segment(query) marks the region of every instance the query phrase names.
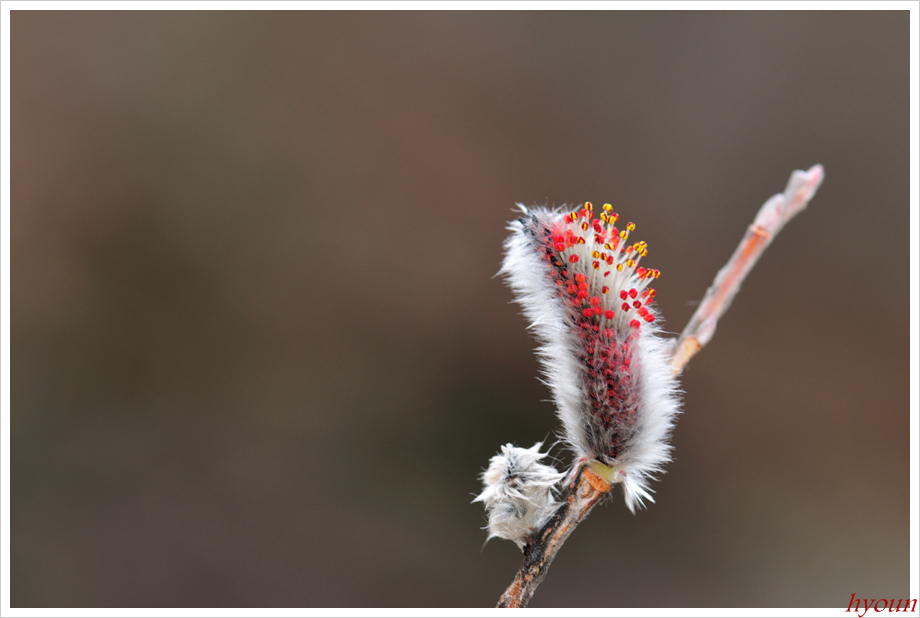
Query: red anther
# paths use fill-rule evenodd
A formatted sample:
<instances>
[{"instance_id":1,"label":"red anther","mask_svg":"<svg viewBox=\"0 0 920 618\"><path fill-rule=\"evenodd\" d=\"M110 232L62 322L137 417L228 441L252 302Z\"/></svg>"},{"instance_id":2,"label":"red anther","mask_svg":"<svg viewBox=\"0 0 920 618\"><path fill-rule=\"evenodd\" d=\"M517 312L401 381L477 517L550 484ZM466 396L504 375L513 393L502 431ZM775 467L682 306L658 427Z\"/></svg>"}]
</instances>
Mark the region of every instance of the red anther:
<instances>
[{"instance_id":1,"label":"red anther","mask_svg":"<svg viewBox=\"0 0 920 618\"><path fill-rule=\"evenodd\" d=\"M639 267L636 272L639 277L644 277L647 271L648 270L643 267Z\"/></svg>"},{"instance_id":2,"label":"red anther","mask_svg":"<svg viewBox=\"0 0 920 618\"><path fill-rule=\"evenodd\" d=\"M566 248L566 246L564 242L556 242L554 245L554 249L558 252L563 252Z\"/></svg>"},{"instance_id":3,"label":"red anther","mask_svg":"<svg viewBox=\"0 0 920 618\"><path fill-rule=\"evenodd\" d=\"M605 271L603 275L605 277L609 276L611 271ZM609 261L608 264L610 263Z\"/></svg>"},{"instance_id":4,"label":"red anther","mask_svg":"<svg viewBox=\"0 0 920 618\"><path fill-rule=\"evenodd\" d=\"M614 311L610 309L609 309L604 312L605 317L609 320L612 320L614 316Z\"/></svg>"},{"instance_id":5,"label":"red anther","mask_svg":"<svg viewBox=\"0 0 920 618\"><path fill-rule=\"evenodd\" d=\"M580 299L584 299L588 298L588 294L587 290L579 290L577 296Z\"/></svg>"},{"instance_id":6,"label":"red anther","mask_svg":"<svg viewBox=\"0 0 920 618\"><path fill-rule=\"evenodd\" d=\"M609 328L605 329L604 334L608 339L612 339L615 335L615 331L612 329ZM612 311L609 312L612 314Z\"/></svg>"},{"instance_id":7,"label":"red anther","mask_svg":"<svg viewBox=\"0 0 920 618\"><path fill-rule=\"evenodd\" d=\"M598 260L594 260L592 263L593 268L597 270L598 268L599 270L600 263Z\"/></svg>"},{"instance_id":8,"label":"red anther","mask_svg":"<svg viewBox=\"0 0 920 618\"><path fill-rule=\"evenodd\" d=\"M570 284L567 286L567 290L569 294L574 294L577 292L577 288L574 284Z\"/></svg>"},{"instance_id":9,"label":"red anther","mask_svg":"<svg viewBox=\"0 0 920 618\"><path fill-rule=\"evenodd\" d=\"M629 295L630 297L635 299L637 297L638 293L636 289L634 288L629 290Z\"/></svg>"},{"instance_id":10,"label":"red anther","mask_svg":"<svg viewBox=\"0 0 920 618\"><path fill-rule=\"evenodd\" d=\"M648 296L649 292L648 290L645 290L639 295L644 298L647 296Z\"/></svg>"},{"instance_id":11,"label":"red anther","mask_svg":"<svg viewBox=\"0 0 920 618\"><path fill-rule=\"evenodd\" d=\"M633 328L638 328L640 327L640 323L639 321L634 319L630 322L630 326Z\"/></svg>"},{"instance_id":12,"label":"red anther","mask_svg":"<svg viewBox=\"0 0 920 618\"><path fill-rule=\"evenodd\" d=\"M639 309L641 306L641 302L637 300L633 302L633 307L637 309Z\"/></svg>"},{"instance_id":13,"label":"red anther","mask_svg":"<svg viewBox=\"0 0 920 618\"><path fill-rule=\"evenodd\" d=\"M608 265L612 265L614 260L615 259L611 256L608 256L605 261Z\"/></svg>"},{"instance_id":14,"label":"red anther","mask_svg":"<svg viewBox=\"0 0 920 618\"><path fill-rule=\"evenodd\" d=\"M609 290L609 286L602 286L601 290L605 295Z\"/></svg>"},{"instance_id":15,"label":"red anther","mask_svg":"<svg viewBox=\"0 0 920 618\"><path fill-rule=\"evenodd\" d=\"M645 304L650 304L653 300L652 296L648 296L645 300Z\"/></svg>"},{"instance_id":16,"label":"red anther","mask_svg":"<svg viewBox=\"0 0 920 618\"><path fill-rule=\"evenodd\" d=\"M655 317L651 314L650 313L646 315L645 314L644 318L647 322L651 322L654 321Z\"/></svg>"},{"instance_id":17,"label":"red anther","mask_svg":"<svg viewBox=\"0 0 920 618\"><path fill-rule=\"evenodd\" d=\"M598 296L593 296L589 298L589 303L594 306L596 306L600 304L600 300Z\"/></svg>"},{"instance_id":18,"label":"red anther","mask_svg":"<svg viewBox=\"0 0 920 618\"><path fill-rule=\"evenodd\" d=\"M621 307L623 311L629 311L631 307L630 306L628 303L624 302Z\"/></svg>"},{"instance_id":19,"label":"red anther","mask_svg":"<svg viewBox=\"0 0 920 618\"><path fill-rule=\"evenodd\" d=\"M565 241L565 237L561 235L555 234L552 239L554 243L562 243Z\"/></svg>"},{"instance_id":20,"label":"red anther","mask_svg":"<svg viewBox=\"0 0 920 618\"><path fill-rule=\"evenodd\" d=\"M595 234L595 242L598 244L603 244L605 241L603 234Z\"/></svg>"},{"instance_id":21,"label":"red anther","mask_svg":"<svg viewBox=\"0 0 920 618\"><path fill-rule=\"evenodd\" d=\"M578 282L583 282L587 279L583 273L577 273L575 276L575 280Z\"/></svg>"},{"instance_id":22,"label":"red anther","mask_svg":"<svg viewBox=\"0 0 920 618\"><path fill-rule=\"evenodd\" d=\"M579 261L579 257L578 256L573 254L569 258L569 262L572 263L576 263Z\"/></svg>"},{"instance_id":23,"label":"red anther","mask_svg":"<svg viewBox=\"0 0 920 618\"><path fill-rule=\"evenodd\" d=\"M593 310L594 310L594 315L599 316L603 313L603 309L601 307L597 306L595 306Z\"/></svg>"},{"instance_id":24,"label":"red anther","mask_svg":"<svg viewBox=\"0 0 920 618\"><path fill-rule=\"evenodd\" d=\"M648 311L645 307L641 306L639 307L638 308L638 313L639 315L645 317L643 316L648 315Z\"/></svg>"},{"instance_id":25,"label":"red anther","mask_svg":"<svg viewBox=\"0 0 920 618\"><path fill-rule=\"evenodd\" d=\"M593 314L593 309L591 308L585 308L582 312L582 313L585 317L590 318Z\"/></svg>"},{"instance_id":26,"label":"red anther","mask_svg":"<svg viewBox=\"0 0 920 618\"><path fill-rule=\"evenodd\" d=\"M581 290L587 290L588 288L588 286L586 282L582 281L578 283L578 289Z\"/></svg>"},{"instance_id":27,"label":"red anther","mask_svg":"<svg viewBox=\"0 0 920 618\"><path fill-rule=\"evenodd\" d=\"M621 290L620 293L620 298L624 300L626 300L628 296L628 294L626 290Z\"/></svg>"},{"instance_id":28,"label":"red anther","mask_svg":"<svg viewBox=\"0 0 920 618\"><path fill-rule=\"evenodd\" d=\"M593 229L599 234L603 233L603 229L599 220L595 219L593 221Z\"/></svg>"},{"instance_id":29,"label":"red anther","mask_svg":"<svg viewBox=\"0 0 920 618\"><path fill-rule=\"evenodd\" d=\"M586 232L589 228L589 226L587 222L583 222L581 225L581 229ZM585 212L584 210L583 212Z\"/></svg>"}]
</instances>

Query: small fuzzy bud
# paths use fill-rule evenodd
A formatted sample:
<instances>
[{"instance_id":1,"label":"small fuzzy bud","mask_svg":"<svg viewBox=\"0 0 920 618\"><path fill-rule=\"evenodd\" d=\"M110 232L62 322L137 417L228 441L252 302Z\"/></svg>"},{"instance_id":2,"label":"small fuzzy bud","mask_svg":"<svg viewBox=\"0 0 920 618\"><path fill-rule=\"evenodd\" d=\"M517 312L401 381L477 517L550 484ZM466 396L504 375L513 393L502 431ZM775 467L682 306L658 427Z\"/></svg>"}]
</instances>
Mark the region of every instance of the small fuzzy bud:
<instances>
[{"instance_id":1,"label":"small fuzzy bud","mask_svg":"<svg viewBox=\"0 0 920 618\"><path fill-rule=\"evenodd\" d=\"M545 524L559 505L553 494L554 487L564 476L554 468L540 463L547 453L539 453L542 443L538 443L528 450L507 444L502 447L501 452L490 460L490 466L482 475L484 490L474 501L483 502L489 518L489 538L498 537L513 541L523 550L526 538Z\"/></svg>"}]
</instances>

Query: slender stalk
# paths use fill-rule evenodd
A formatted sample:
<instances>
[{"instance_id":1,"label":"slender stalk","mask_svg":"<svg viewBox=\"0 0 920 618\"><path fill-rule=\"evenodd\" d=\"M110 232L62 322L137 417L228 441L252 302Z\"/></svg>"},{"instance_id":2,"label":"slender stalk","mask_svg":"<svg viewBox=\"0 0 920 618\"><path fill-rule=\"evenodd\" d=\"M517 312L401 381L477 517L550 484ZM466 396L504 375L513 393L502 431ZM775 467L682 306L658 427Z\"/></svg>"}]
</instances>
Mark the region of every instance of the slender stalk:
<instances>
[{"instance_id":1,"label":"slender stalk","mask_svg":"<svg viewBox=\"0 0 920 618\"><path fill-rule=\"evenodd\" d=\"M793 171L784 193L773 196L763 205L728 263L720 270L695 313L674 345L670 364L676 374L680 374L690 359L711 340L719 319L726 311L748 273L770 243L786 223L805 208L824 178L823 168L819 163L807 171ZM557 552L574 529L600 501L609 496L612 485L604 476L612 480L616 476L604 473L613 470L596 462L578 464L580 468L568 489L565 500L547 524L537 533L532 536L525 547L523 564L513 582L501 597L497 607L525 607L544 577Z\"/></svg>"},{"instance_id":2,"label":"slender stalk","mask_svg":"<svg viewBox=\"0 0 920 618\"><path fill-rule=\"evenodd\" d=\"M546 525L530 539L525 548L523 564L514 580L499 600L497 607L525 607L541 582L560 547L578 524L584 519L597 503L601 502L608 495L612 485L588 467L584 466L579 469L576 478L569 484L567 496L562 504Z\"/></svg>"},{"instance_id":3,"label":"slender stalk","mask_svg":"<svg viewBox=\"0 0 920 618\"><path fill-rule=\"evenodd\" d=\"M676 374L680 373L691 358L711 340L719 319L726 311L748 273L770 243L786 223L804 209L822 182L824 174L823 167L819 164L804 172L798 170L792 173L784 193L775 195L764 204L729 261L718 273L697 309L677 341L672 357L672 366Z\"/></svg>"}]
</instances>

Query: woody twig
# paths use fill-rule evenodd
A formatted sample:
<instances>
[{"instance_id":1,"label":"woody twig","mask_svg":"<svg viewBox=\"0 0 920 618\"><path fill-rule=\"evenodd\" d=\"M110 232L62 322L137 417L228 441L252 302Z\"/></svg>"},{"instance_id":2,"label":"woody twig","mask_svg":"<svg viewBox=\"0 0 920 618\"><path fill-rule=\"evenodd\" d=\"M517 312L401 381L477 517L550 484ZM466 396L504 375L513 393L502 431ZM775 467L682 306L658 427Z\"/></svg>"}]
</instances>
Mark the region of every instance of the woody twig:
<instances>
[{"instance_id":1,"label":"woody twig","mask_svg":"<svg viewBox=\"0 0 920 618\"><path fill-rule=\"evenodd\" d=\"M784 193L773 196L763 205L728 263L719 271L712 285L707 291L698 308L677 340L671 361L674 372L679 375L692 357L710 341L715 332L718 320L728 308L746 276L770 243L786 223L805 208L822 182L824 175L823 167L819 164L804 172L799 170L792 173Z\"/></svg>"},{"instance_id":2,"label":"woody twig","mask_svg":"<svg viewBox=\"0 0 920 618\"><path fill-rule=\"evenodd\" d=\"M567 488L567 496L561 505L542 529L531 537L524 549L525 556L523 564L514 580L499 600L497 608L525 607L544 577L546 572L559 549L574 529L598 503L608 496L612 485L588 466L580 468L575 478Z\"/></svg>"}]
</instances>

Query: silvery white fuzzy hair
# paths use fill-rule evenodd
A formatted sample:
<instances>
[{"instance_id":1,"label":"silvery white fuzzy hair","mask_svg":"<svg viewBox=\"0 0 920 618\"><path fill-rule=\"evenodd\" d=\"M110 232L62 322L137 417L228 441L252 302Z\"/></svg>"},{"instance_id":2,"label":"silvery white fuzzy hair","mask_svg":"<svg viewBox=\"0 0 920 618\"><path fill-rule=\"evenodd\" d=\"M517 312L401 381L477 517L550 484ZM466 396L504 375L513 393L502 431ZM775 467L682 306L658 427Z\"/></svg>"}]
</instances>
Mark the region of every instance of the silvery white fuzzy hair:
<instances>
[{"instance_id":1,"label":"silvery white fuzzy hair","mask_svg":"<svg viewBox=\"0 0 920 618\"><path fill-rule=\"evenodd\" d=\"M543 443L538 443L529 449L517 448L510 443L502 446L501 453L491 458L489 468L481 475L485 489L474 501L483 502L489 518L488 539L499 537L513 541L523 550L526 537L543 527L559 505L554 496L554 487L565 476L552 467L539 462L548 454L538 452Z\"/></svg>"},{"instance_id":2,"label":"silvery white fuzzy hair","mask_svg":"<svg viewBox=\"0 0 920 618\"><path fill-rule=\"evenodd\" d=\"M670 459L669 437L679 408L677 382L669 363L670 343L661 336L660 317L653 302L656 292L650 286L661 272L638 265L647 254L647 243L627 241L635 226L632 222L617 228L618 216L607 203L595 219L591 203L587 203L573 212L521 207L521 218L508 226L512 233L505 243L506 254L502 271L541 345L538 350L545 378L552 392L563 427L563 438L578 458L599 462L616 470L613 482L622 482L628 507L632 510L651 497L649 483Z\"/></svg>"}]
</instances>

